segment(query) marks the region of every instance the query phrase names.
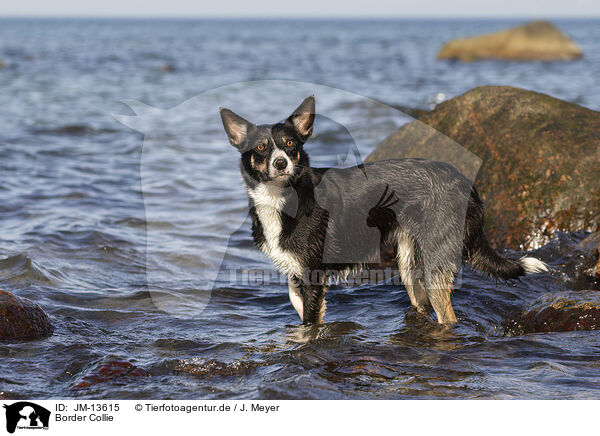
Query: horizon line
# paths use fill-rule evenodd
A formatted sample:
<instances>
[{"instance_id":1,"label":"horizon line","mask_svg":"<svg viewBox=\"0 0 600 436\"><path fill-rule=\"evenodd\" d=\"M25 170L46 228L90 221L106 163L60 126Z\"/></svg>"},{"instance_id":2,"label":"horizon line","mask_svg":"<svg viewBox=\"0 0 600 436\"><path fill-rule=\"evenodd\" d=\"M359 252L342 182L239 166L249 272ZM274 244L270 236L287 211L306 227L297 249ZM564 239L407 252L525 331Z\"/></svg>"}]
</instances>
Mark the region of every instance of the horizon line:
<instances>
[{"instance_id":1,"label":"horizon line","mask_svg":"<svg viewBox=\"0 0 600 436\"><path fill-rule=\"evenodd\" d=\"M554 20L575 20L598 19L600 15L555 15L538 16L536 15L512 15L500 16L496 15L492 16L481 15L465 16L447 16L437 15L425 16L421 15L407 16L385 16L381 15L365 16L344 15L338 16L317 16L313 15L297 16L270 16L258 15L240 16L232 15L228 16L220 15L198 15L194 16L174 15L61 15L48 15L0 14L0 19L110 19L123 20L138 19L191 20L200 20L204 19L209 20L312 20L316 21L327 20L381 20L385 21L400 20L509 20L525 20L538 21L543 20L547 21Z\"/></svg>"}]
</instances>

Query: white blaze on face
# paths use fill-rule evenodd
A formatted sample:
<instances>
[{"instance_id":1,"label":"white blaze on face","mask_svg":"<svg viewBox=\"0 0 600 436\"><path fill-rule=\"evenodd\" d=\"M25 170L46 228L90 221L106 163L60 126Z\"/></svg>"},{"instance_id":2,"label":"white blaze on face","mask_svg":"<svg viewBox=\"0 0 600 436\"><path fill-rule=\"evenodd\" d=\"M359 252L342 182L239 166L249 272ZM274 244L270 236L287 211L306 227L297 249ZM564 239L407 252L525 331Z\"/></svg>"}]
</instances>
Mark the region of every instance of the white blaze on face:
<instances>
[{"instance_id":1,"label":"white blaze on face","mask_svg":"<svg viewBox=\"0 0 600 436\"><path fill-rule=\"evenodd\" d=\"M289 175L293 174L294 166L292 162L289 158L287 154L281 149L275 146L269 160L268 171L269 177L273 178L284 175ZM279 158L285 158L287 165L283 170L278 170L274 165L275 160Z\"/></svg>"}]
</instances>

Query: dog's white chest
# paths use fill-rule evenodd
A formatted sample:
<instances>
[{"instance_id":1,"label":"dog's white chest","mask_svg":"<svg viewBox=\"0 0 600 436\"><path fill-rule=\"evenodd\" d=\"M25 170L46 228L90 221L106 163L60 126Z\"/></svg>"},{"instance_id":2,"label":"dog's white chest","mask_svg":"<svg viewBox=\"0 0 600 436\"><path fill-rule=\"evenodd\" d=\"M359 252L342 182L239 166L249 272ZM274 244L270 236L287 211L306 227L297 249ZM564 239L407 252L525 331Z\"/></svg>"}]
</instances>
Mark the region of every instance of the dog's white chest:
<instances>
[{"instance_id":1,"label":"dog's white chest","mask_svg":"<svg viewBox=\"0 0 600 436\"><path fill-rule=\"evenodd\" d=\"M248 189L249 196L252 198L258 218L261 224L265 241L260 245L262 250L275 264L284 274L300 277L302 273L302 268L300 263L295 255L287 250L284 250L280 245L280 237L283 228L281 215L285 202L282 188L275 186L270 186L263 184L259 184L256 188Z\"/></svg>"}]
</instances>

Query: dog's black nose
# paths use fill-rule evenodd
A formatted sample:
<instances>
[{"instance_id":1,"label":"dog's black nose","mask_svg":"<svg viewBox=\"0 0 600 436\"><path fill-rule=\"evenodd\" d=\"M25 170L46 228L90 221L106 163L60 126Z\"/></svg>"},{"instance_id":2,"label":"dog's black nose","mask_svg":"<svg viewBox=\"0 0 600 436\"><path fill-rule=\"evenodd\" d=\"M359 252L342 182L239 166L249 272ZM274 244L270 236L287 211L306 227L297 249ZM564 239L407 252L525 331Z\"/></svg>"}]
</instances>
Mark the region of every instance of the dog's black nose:
<instances>
[{"instance_id":1,"label":"dog's black nose","mask_svg":"<svg viewBox=\"0 0 600 436\"><path fill-rule=\"evenodd\" d=\"M282 170L286 168L287 164L287 160L285 158L281 157L278 157L273 163L274 167L278 170Z\"/></svg>"}]
</instances>

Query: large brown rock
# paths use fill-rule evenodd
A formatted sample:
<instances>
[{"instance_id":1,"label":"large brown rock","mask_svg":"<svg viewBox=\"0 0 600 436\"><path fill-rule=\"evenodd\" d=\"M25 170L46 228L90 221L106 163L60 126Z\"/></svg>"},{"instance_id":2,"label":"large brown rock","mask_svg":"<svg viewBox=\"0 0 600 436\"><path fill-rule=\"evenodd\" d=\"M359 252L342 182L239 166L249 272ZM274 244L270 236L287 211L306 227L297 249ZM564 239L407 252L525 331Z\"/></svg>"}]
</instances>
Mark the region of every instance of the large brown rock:
<instances>
[{"instance_id":1,"label":"large brown rock","mask_svg":"<svg viewBox=\"0 0 600 436\"><path fill-rule=\"evenodd\" d=\"M496 248L530 249L546 244L556 229L569 232L579 230L600 231L600 113L540 93L509 87L486 86L480 87L440 104L430 113L404 126L384 140L366 160L371 161L394 158L417 157L445 161L451 163L468 176L476 175L475 184L486 204L486 230ZM477 173L478 161L470 157L471 152L482 159L482 164Z\"/></svg>"},{"instance_id":2,"label":"large brown rock","mask_svg":"<svg viewBox=\"0 0 600 436\"><path fill-rule=\"evenodd\" d=\"M544 61L579 59L582 55L582 51L575 43L552 24L544 21L534 21L518 27L498 32L472 37L453 40L447 43L439 52L438 59L457 59L463 61L470 61L486 59L501 59L523 61L539 60Z\"/></svg>"},{"instance_id":3,"label":"large brown rock","mask_svg":"<svg viewBox=\"0 0 600 436\"><path fill-rule=\"evenodd\" d=\"M37 305L25 299L20 298L6 291L0 290L0 340L26 340L42 338L51 334L54 329L49 318L43 310Z\"/></svg>"}]
</instances>

